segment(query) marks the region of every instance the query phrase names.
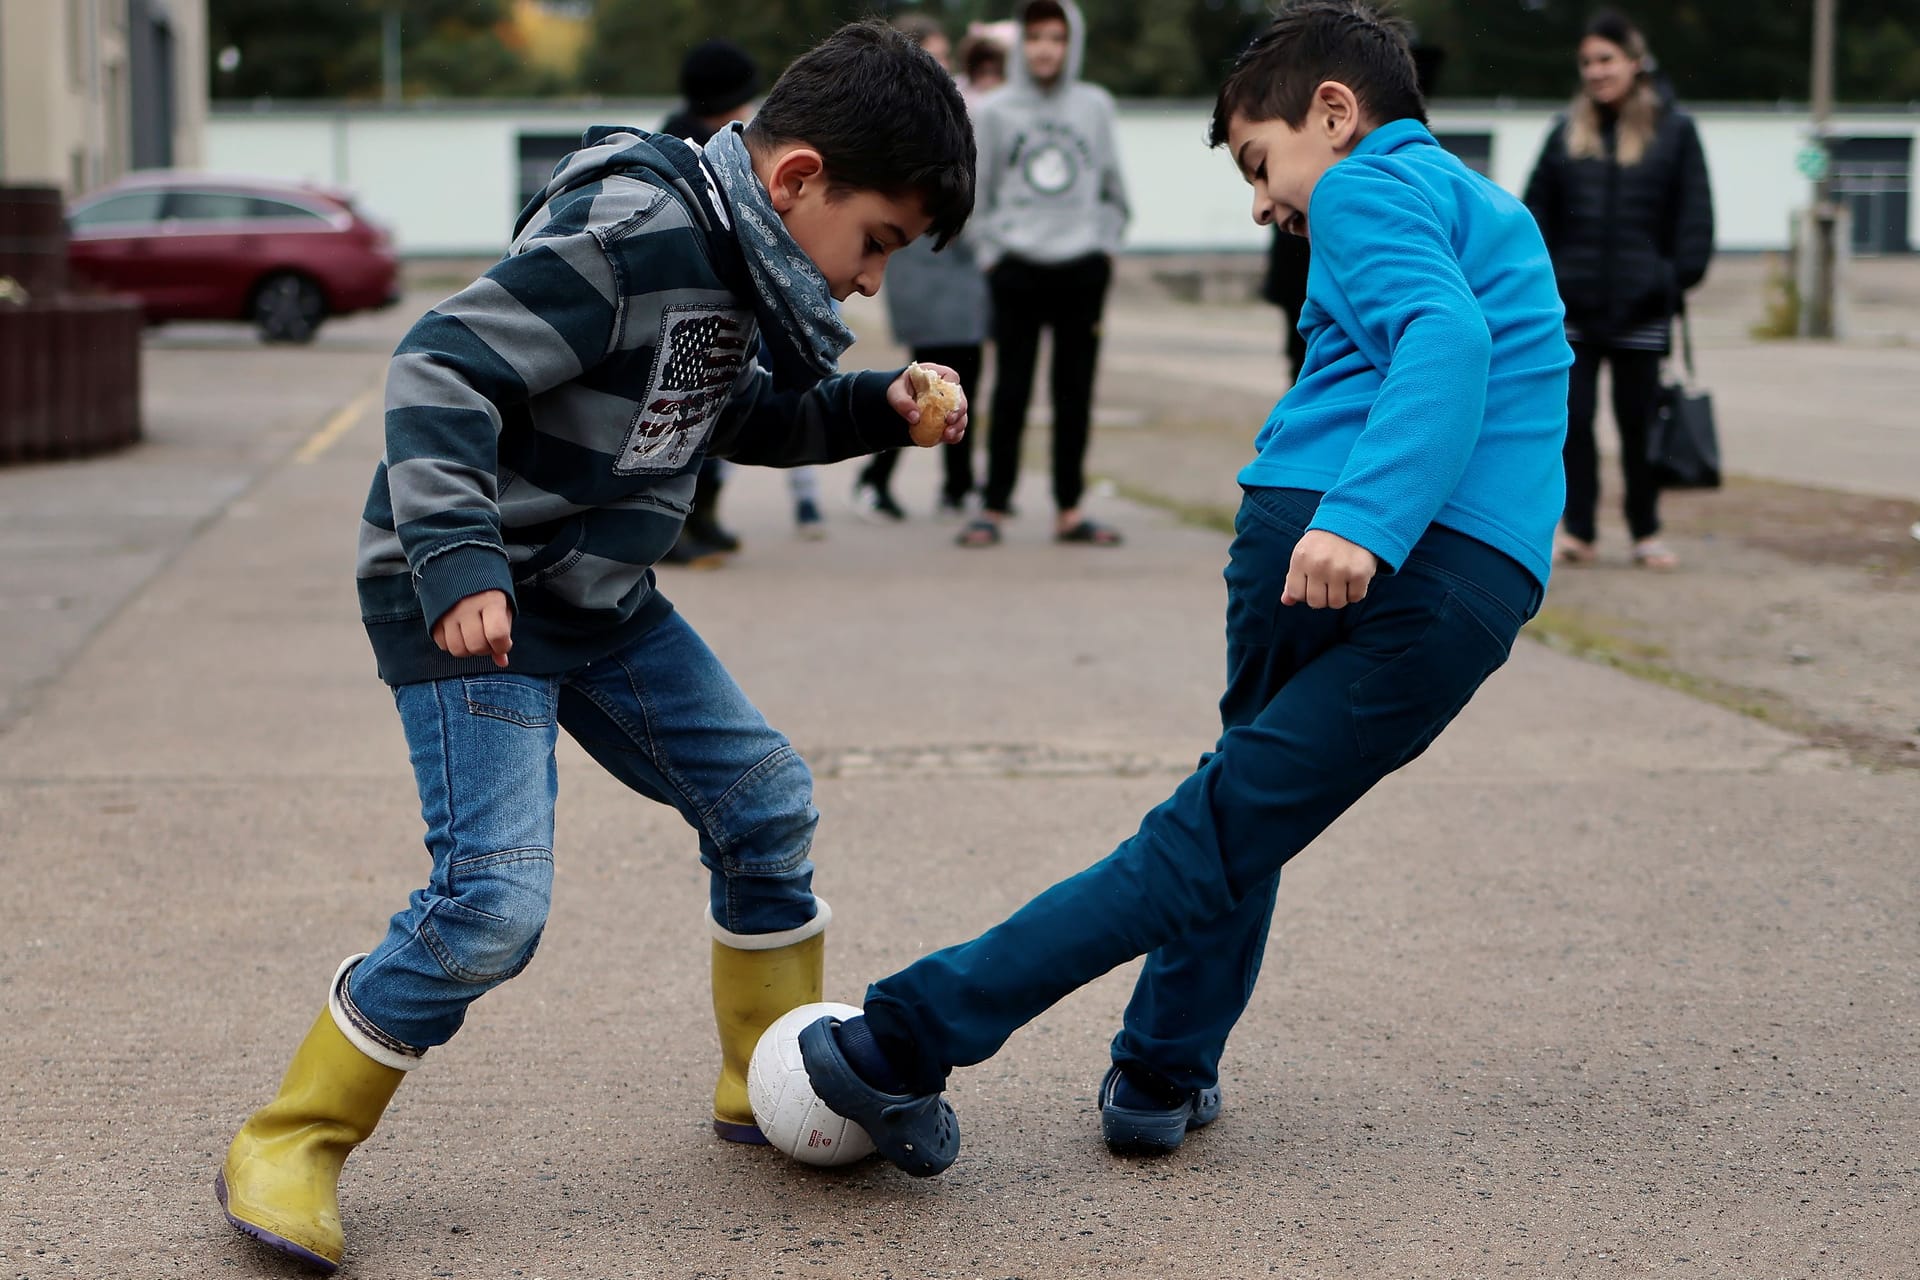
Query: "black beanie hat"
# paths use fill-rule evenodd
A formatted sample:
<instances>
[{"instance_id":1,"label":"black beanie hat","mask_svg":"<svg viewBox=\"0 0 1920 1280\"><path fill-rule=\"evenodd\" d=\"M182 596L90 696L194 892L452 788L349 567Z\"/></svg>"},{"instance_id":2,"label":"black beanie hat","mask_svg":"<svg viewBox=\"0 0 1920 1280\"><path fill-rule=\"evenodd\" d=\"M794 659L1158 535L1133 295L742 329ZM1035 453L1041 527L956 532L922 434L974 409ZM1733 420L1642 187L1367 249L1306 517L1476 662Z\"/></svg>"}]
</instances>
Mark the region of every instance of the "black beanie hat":
<instances>
[{"instance_id":1,"label":"black beanie hat","mask_svg":"<svg viewBox=\"0 0 1920 1280\"><path fill-rule=\"evenodd\" d=\"M697 116L721 115L754 98L760 87L758 70L751 56L731 41L714 39L701 43L688 52L680 68L680 86L690 112Z\"/></svg>"}]
</instances>

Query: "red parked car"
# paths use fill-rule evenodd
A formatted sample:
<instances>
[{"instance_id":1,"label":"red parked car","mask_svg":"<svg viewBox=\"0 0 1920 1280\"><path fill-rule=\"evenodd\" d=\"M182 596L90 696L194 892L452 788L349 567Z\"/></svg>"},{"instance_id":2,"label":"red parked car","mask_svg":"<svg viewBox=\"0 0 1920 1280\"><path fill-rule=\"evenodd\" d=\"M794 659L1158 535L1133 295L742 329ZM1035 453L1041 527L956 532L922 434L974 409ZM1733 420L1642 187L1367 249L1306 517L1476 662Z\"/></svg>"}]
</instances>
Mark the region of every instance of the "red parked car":
<instances>
[{"instance_id":1,"label":"red parked car","mask_svg":"<svg viewBox=\"0 0 1920 1280\"><path fill-rule=\"evenodd\" d=\"M359 214L347 195L316 186L175 172L134 174L75 203L69 212L71 270L78 281L140 298L149 323L186 319L249 320L269 342L308 342L326 317L385 307L398 300L400 273L387 231Z\"/></svg>"}]
</instances>

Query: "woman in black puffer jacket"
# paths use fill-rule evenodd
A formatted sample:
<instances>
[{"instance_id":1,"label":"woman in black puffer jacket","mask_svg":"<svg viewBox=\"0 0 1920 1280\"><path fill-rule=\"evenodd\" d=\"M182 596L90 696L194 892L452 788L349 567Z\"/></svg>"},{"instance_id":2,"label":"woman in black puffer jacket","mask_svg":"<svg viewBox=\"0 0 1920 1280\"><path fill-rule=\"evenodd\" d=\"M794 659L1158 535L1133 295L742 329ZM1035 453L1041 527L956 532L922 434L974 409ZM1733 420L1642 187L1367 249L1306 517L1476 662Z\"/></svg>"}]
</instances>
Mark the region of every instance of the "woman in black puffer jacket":
<instances>
[{"instance_id":1,"label":"woman in black puffer jacket","mask_svg":"<svg viewBox=\"0 0 1920 1280\"><path fill-rule=\"evenodd\" d=\"M1598 370L1603 360L1611 365L1614 413L1621 440L1627 516L1636 564L1663 570L1675 567L1673 554L1658 540L1657 486L1645 460L1647 427L1659 395L1661 361L1670 349L1672 322L1686 292L1704 278L1713 246L1713 215L1703 148L1692 120L1665 100L1652 80L1652 63L1642 34L1621 15L1606 10L1592 18L1578 49L1582 89L1548 138L1526 189L1525 201L1538 221L1553 259L1576 361L1571 374L1568 437L1564 453L1568 497L1555 555L1561 562L1582 563L1595 559L1595 511L1599 489L1594 424Z\"/></svg>"}]
</instances>

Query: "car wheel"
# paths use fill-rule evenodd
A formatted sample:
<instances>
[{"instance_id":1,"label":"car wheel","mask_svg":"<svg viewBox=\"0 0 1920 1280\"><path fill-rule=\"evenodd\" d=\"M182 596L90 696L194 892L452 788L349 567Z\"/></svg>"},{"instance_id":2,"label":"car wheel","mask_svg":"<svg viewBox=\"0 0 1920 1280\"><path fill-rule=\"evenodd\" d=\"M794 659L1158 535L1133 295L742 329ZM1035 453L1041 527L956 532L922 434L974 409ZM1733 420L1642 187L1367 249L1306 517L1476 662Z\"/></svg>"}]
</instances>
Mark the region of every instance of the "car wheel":
<instances>
[{"instance_id":1,"label":"car wheel","mask_svg":"<svg viewBox=\"0 0 1920 1280\"><path fill-rule=\"evenodd\" d=\"M266 278L256 290L253 306L253 321L262 339L271 343L307 343L313 339L326 313L325 297L313 281L294 273L280 273Z\"/></svg>"}]
</instances>

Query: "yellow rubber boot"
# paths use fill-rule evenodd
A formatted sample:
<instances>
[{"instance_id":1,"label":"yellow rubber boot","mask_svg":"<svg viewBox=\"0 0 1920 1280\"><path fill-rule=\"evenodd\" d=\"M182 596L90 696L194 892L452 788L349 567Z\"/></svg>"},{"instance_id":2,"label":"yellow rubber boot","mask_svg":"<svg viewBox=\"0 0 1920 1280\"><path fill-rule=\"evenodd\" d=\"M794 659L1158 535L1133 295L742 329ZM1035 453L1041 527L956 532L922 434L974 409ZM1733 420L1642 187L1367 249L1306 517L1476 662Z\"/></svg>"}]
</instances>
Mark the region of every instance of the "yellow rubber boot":
<instances>
[{"instance_id":1,"label":"yellow rubber boot","mask_svg":"<svg viewBox=\"0 0 1920 1280\"><path fill-rule=\"evenodd\" d=\"M338 1178L348 1153L371 1135L406 1071L372 1058L342 1032L332 1003L321 1013L293 1056L276 1098L246 1121L232 1142L215 1189L228 1220L240 1231L328 1274L343 1260L344 1242L337 1197Z\"/></svg>"},{"instance_id":2,"label":"yellow rubber boot","mask_svg":"<svg viewBox=\"0 0 1920 1280\"><path fill-rule=\"evenodd\" d=\"M750 1107L746 1087L747 1066L759 1038L774 1020L796 1007L823 1000L824 932L832 914L825 900L817 899L817 915L803 927L772 934L750 935L730 933L708 916L712 933L712 996L722 1055L722 1065L714 1097L714 1129L721 1138L741 1143L765 1143Z\"/></svg>"}]
</instances>

